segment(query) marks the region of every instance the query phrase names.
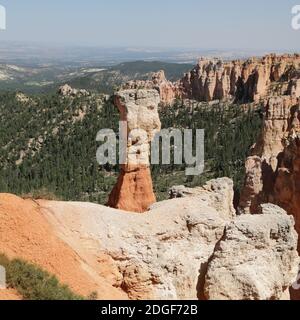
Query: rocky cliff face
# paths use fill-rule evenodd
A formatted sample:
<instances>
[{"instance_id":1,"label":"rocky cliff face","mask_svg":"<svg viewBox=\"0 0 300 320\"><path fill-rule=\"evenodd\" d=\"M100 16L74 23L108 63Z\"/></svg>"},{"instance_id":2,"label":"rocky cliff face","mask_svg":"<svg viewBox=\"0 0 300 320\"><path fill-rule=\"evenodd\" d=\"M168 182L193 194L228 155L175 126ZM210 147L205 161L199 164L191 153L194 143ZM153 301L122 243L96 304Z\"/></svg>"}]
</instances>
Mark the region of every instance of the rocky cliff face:
<instances>
[{"instance_id":1,"label":"rocky cliff face","mask_svg":"<svg viewBox=\"0 0 300 320\"><path fill-rule=\"evenodd\" d=\"M43 214L62 239L85 261L92 266L109 263L112 273L106 275L108 281L113 287L126 293L130 299L289 299L287 288L296 280L299 260L296 248L297 240L293 219L276 206L265 206L260 216L246 215L238 219L232 206L233 198L233 182L229 179L225 178L211 181L191 196L169 200L155 204L147 214L137 214L120 211L93 204L39 201ZM98 256L107 258L99 260Z\"/></svg>"},{"instance_id":2,"label":"rocky cliff face","mask_svg":"<svg viewBox=\"0 0 300 320\"><path fill-rule=\"evenodd\" d=\"M294 220L281 209L272 205L263 206L260 215L245 215L237 218L232 205L233 199L233 182L227 178L209 181L205 186L181 197L154 204L149 212L142 214L132 213L90 203L24 200L11 195L0 195L0 237L1 251L12 257L20 257L37 264L56 274L62 282L70 285L72 289L86 296L93 291L97 291L99 299L273 299L289 299L287 288L296 280L299 260L296 248L297 236L294 230Z\"/></svg>"},{"instance_id":3,"label":"rocky cliff face","mask_svg":"<svg viewBox=\"0 0 300 320\"><path fill-rule=\"evenodd\" d=\"M252 58L245 61L239 60L228 62L223 62L222 60L201 58L195 68L188 73L179 81L172 83L166 80L163 70L153 74L152 80L146 81L131 81L124 85L122 89L134 89L138 88L155 89L160 93L161 101L163 105L168 105L173 103L176 98L183 99L188 99L200 101L225 100L233 100L241 102L257 102L271 94L299 96L300 88L300 77L299 73L300 65L300 55L279 55L272 54L259 58Z\"/></svg>"},{"instance_id":4,"label":"rocky cliff face","mask_svg":"<svg viewBox=\"0 0 300 320\"><path fill-rule=\"evenodd\" d=\"M290 214L294 215L296 222L296 229L300 235L300 137L299 133L292 137L288 140L287 145L283 152L280 156L281 158L278 166L277 173L274 186L273 198L272 200L286 210ZM300 240L298 246L300 252Z\"/></svg>"},{"instance_id":5,"label":"rocky cliff face","mask_svg":"<svg viewBox=\"0 0 300 320\"><path fill-rule=\"evenodd\" d=\"M297 263L299 260L296 250L297 244L297 235L294 229L294 219L286 215L285 211L273 205L263 205L261 208L261 214L255 215L242 215L237 218L226 227L224 235L222 239L217 246L208 265L208 270L205 281L205 294L208 299L215 300L277 300L288 299L291 279L295 279L295 275L298 271ZM289 269L292 264L294 269Z\"/></svg>"},{"instance_id":6,"label":"rocky cliff face","mask_svg":"<svg viewBox=\"0 0 300 320\"><path fill-rule=\"evenodd\" d=\"M127 132L128 140L126 154L126 164L121 165L121 171L116 185L112 191L109 198L108 205L114 208L135 212L145 212L156 200L153 190L149 161L150 151L150 144L156 133L160 131L161 125L158 113L158 106L160 99L158 92L153 89L128 89L119 91L115 96L115 103L120 112L121 121L124 121L127 125Z\"/></svg>"},{"instance_id":7,"label":"rocky cliff face","mask_svg":"<svg viewBox=\"0 0 300 320\"><path fill-rule=\"evenodd\" d=\"M296 229L300 234L300 227L299 194L300 190L298 173L300 160L299 155L300 112L300 102L298 98L294 96L281 96L269 98L266 103L263 130L258 141L252 151L252 156L247 159L246 164L246 176L245 185L241 195L240 204L240 211L243 213L257 213L259 204L266 202L271 202L279 205L285 209L290 214L294 215L296 222Z\"/></svg>"},{"instance_id":8,"label":"rocky cliff face","mask_svg":"<svg viewBox=\"0 0 300 320\"><path fill-rule=\"evenodd\" d=\"M288 91L297 95L299 91L299 78L296 72L300 66L300 55L284 55L280 56L272 55L268 55L262 58L254 58L243 61L222 62L221 60L214 60L200 59L197 65L191 72L187 73L183 79L176 84L177 90L180 94L182 98L193 99L200 101L223 100L232 99L247 102L252 101L256 102L265 97L273 90L280 94L284 94Z\"/></svg>"},{"instance_id":9,"label":"rocky cliff face","mask_svg":"<svg viewBox=\"0 0 300 320\"><path fill-rule=\"evenodd\" d=\"M150 80L145 81L141 80L130 81L123 85L121 89L141 89L139 88L148 89L154 89L158 91L160 96L161 103L164 105L169 105L173 103L176 98L177 95L180 95L176 86L176 85L166 79L163 69L152 75L152 79Z\"/></svg>"}]
</instances>

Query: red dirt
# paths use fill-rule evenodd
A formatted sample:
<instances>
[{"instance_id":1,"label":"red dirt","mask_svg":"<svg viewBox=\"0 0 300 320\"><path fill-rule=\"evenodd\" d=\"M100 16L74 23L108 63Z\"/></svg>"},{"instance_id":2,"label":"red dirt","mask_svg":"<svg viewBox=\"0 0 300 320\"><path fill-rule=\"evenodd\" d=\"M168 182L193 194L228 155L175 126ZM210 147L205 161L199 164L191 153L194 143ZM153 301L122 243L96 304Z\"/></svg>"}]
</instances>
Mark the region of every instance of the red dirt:
<instances>
[{"instance_id":1,"label":"red dirt","mask_svg":"<svg viewBox=\"0 0 300 320\"><path fill-rule=\"evenodd\" d=\"M8 194L0 194L0 253L4 253L10 258L21 258L25 260L36 264L51 273L56 275L61 282L68 285L75 292L82 295L87 296L96 290L99 299L123 299L127 297L122 290L114 288L111 283L103 278L101 274L92 272L90 266L84 261L64 242L55 234L48 222L42 214L38 203L31 200L24 200L16 196ZM108 264L102 266L102 270L110 271L110 266ZM3 290L0 300L4 296ZM105 258L101 260L105 264ZM9 297L8 293L4 294Z\"/></svg>"}]
</instances>

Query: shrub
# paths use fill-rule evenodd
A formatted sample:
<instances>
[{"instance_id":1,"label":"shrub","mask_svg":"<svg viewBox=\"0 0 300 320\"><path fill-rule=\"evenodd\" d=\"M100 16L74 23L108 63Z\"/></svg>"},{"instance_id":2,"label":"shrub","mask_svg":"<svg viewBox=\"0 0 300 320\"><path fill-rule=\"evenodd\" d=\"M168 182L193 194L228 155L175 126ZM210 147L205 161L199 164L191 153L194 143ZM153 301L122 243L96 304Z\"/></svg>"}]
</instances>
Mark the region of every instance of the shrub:
<instances>
[{"instance_id":1,"label":"shrub","mask_svg":"<svg viewBox=\"0 0 300 320\"><path fill-rule=\"evenodd\" d=\"M83 300L84 298L73 293L68 286L60 284L60 283L56 277L36 266L19 259L15 259L11 261L4 255L0 255L0 264L6 268L7 276L7 283L9 287L14 288L26 300Z\"/></svg>"}]
</instances>

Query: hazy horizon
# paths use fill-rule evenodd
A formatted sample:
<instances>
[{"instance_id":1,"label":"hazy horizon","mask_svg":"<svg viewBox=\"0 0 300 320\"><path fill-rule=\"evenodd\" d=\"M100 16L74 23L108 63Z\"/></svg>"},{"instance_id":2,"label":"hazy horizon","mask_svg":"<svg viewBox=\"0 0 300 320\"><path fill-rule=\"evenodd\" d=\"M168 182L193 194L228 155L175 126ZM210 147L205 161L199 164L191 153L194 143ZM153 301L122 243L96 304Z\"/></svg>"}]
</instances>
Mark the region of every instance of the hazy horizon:
<instances>
[{"instance_id":1,"label":"hazy horizon","mask_svg":"<svg viewBox=\"0 0 300 320\"><path fill-rule=\"evenodd\" d=\"M7 30L0 32L0 42L14 42L18 41L49 46L65 46L124 48L124 47L141 48L150 48L175 50L185 49L218 50L283 51L300 51L300 31L293 30L291 26L291 8L297 4L295 0L275 1L260 1L256 0L246 3L235 0L221 1L186 0L185 2L161 1L113 0L109 2L101 0L88 0L81 3L68 0L61 1L55 0L47 3L35 0L28 0L21 3L15 0L0 0L0 4L6 7L7 15Z\"/></svg>"}]
</instances>

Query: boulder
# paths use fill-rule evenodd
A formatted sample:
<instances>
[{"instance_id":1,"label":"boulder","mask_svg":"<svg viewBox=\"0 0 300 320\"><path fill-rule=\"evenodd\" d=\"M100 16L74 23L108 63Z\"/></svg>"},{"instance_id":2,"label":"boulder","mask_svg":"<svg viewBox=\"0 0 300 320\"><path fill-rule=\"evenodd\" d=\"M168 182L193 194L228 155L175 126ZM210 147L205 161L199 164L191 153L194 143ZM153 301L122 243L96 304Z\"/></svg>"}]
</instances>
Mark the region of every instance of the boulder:
<instances>
[{"instance_id":1,"label":"boulder","mask_svg":"<svg viewBox=\"0 0 300 320\"><path fill-rule=\"evenodd\" d=\"M280 300L289 299L289 288L296 280L296 275L298 271L299 259L297 251L297 242L298 236L294 229L294 221L293 217L287 215L285 211L274 205L269 204L261 206L261 214L253 215L242 215L238 217L226 227L224 235L219 243L218 243L209 263L205 280L205 295L207 299L214 300Z\"/></svg>"}]
</instances>

